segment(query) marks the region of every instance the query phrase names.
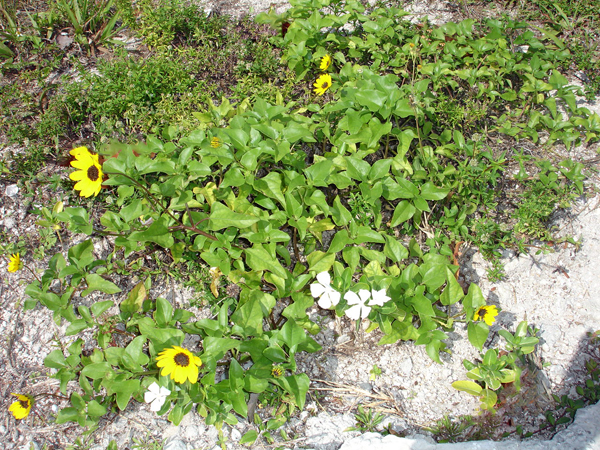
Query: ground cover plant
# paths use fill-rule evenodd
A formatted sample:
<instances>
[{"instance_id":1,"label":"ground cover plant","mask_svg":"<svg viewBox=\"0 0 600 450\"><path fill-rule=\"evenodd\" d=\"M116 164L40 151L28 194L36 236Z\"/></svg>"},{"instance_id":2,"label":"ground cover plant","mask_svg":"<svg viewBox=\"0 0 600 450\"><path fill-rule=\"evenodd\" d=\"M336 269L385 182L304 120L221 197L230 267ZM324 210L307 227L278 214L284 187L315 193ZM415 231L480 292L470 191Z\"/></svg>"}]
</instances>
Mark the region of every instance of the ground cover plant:
<instances>
[{"instance_id":1,"label":"ground cover plant","mask_svg":"<svg viewBox=\"0 0 600 450\"><path fill-rule=\"evenodd\" d=\"M103 19L93 23L68 13L82 9L78 1L60 2L45 16L49 28L70 20L81 52L92 54L109 45L124 24L141 38L152 52L139 59L118 48L92 72L55 56L62 50L40 37L38 59L49 55L51 61L28 70L18 53L38 42L5 32L3 72L43 80L55 67L76 68L80 75L62 90L47 86L50 98L37 117L24 121L23 108L9 107L12 96L33 109L37 102L18 87L3 85L4 132L12 143L27 138L44 147L39 153L68 158L62 185L79 193L80 200L41 207L39 225L63 237L79 233L90 237L49 259L47 271L32 274L24 309L47 308L73 339L48 355L44 362L60 382L61 397L70 403L57 414L56 423L73 422L92 429L103 416L138 400L176 424L193 409L218 428L245 418L262 425L241 439L248 444L282 425L293 412L303 408L310 383L308 375L297 373L296 354L321 350L314 337L321 329L307 314L314 304L352 322L358 332L378 332L380 345L410 340L423 347L436 363L456 322L467 323L469 342L482 351L499 310L486 302L477 284L461 285L459 271L461 243L469 242L495 261L503 247L525 252L533 242L549 251L555 243L547 220L584 192L584 164L553 157L552 149L596 142L600 134L600 117L577 105L578 88L569 84L563 69L573 54L556 43L559 38L508 17L478 21L471 19L439 26L406 21L401 8L384 5L368 8L354 1L306 0L294 2L285 14L266 13L236 26L221 17L208 18L182 3L139 2L135 9L120 2L86 2L88 14ZM464 361L470 380L457 381L453 386L481 398L482 409L493 410L506 384L519 385L524 359L539 341L525 321L513 332L501 333L508 343L501 349L487 347L479 362ZM169 261L161 269L203 263L208 274L205 287L211 290L210 318L201 318L148 294L156 278L133 262L150 253L162 253ZM11 273L27 268L24 244L6 243ZM18 419L27 417L35 401L22 392L11 410ZM96 236L111 236L114 247L103 260L94 255ZM5 171L36 172L36 162L4 160ZM243 35L260 29L267 23L274 31L244 44ZM256 402L276 406L266 419L254 414ZM238 81L234 85L210 78L219 69ZM226 48L218 57L207 57L212 46ZM66 149L76 132L85 137ZM226 38L223 30L237 32L238 39ZM124 278L135 275L141 280L130 284Z\"/></svg>"}]
</instances>

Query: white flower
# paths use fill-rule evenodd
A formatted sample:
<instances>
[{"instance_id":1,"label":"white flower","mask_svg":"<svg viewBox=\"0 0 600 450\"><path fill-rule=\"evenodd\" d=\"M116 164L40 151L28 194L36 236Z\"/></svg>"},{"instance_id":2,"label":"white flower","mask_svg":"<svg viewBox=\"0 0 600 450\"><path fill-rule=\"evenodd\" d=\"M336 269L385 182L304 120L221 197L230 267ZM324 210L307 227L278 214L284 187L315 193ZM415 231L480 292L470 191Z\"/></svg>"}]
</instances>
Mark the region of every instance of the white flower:
<instances>
[{"instance_id":1,"label":"white flower","mask_svg":"<svg viewBox=\"0 0 600 450\"><path fill-rule=\"evenodd\" d=\"M171 392L170 390L164 387L159 386L155 381L148 387L148 391L144 395L144 399L146 403L151 403L150 410L156 412L160 410L165 402L166 398Z\"/></svg>"},{"instance_id":2,"label":"white flower","mask_svg":"<svg viewBox=\"0 0 600 450\"><path fill-rule=\"evenodd\" d=\"M374 290L371 291L372 298L369 302L369 306L382 306L388 301L392 299L386 295L386 289L382 289L378 291Z\"/></svg>"},{"instance_id":3,"label":"white flower","mask_svg":"<svg viewBox=\"0 0 600 450\"><path fill-rule=\"evenodd\" d=\"M362 289L357 294L351 291L347 292L344 296L344 299L347 300L348 304L353 306L345 311L346 316L353 320L357 320L365 318L368 316L372 308L366 305L367 300L372 296L369 291Z\"/></svg>"},{"instance_id":4,"label":"white flower","mask_svg":"<svg viewBox=\"0 0 600 450\"><path fill-rule=\"evenodd\" d=\"M338 304L342 295L339 292L332 288L330 276L328 272L321 272L316 277L318 283L314 283L310 285L310 290L313 297L319 298L318 303L321 308L328 309Z\"/></svg>"}]
</instances>

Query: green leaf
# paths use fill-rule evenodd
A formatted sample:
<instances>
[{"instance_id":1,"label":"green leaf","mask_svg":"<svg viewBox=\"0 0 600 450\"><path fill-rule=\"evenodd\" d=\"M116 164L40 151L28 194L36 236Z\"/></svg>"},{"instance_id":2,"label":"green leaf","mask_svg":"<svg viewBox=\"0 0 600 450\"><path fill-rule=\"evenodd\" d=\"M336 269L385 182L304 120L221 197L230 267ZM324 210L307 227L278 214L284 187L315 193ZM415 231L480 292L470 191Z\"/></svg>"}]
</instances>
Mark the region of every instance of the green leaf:
<instances>
[{"instance_id":1,"label":"green leaf","mask_svg":"<svg viewBox=\"0 0 600 450\"><path fill-rule=\"evenodd\" d=\"M271 346L264 350L263 355L271 361L276 362L276 363L283 362L287 360L287 357L284 351L278 346Z\"/></svg>"},{"instance_id":2,"label":"green leaf","mask_svg":"<svg viewBox=\"0 0 600 450\"><path fill-rule=\"evenodd\" d=\"M91 307L91 311L94 316L98 317L114 305L113 301L107 300L108 301L103 301L94 303Z\"/></svg>"},{"instance_id":3,"label":"green leaf","mask_svg":"<svg viewBox=\"0 0 600 450\"><path fill-rule=\"evenodd\" d=\"M332 240L329 248L327 253L334 254L343 250L347 246L355 242L350 237L347 230L341 229L336 232Z\"/></svg>"},{"instance_id":4,"label":"green leaf","mask_svg":"<svg viewBox=\"0 0 600 450\"><path fill-rule=\"evenodd\" d=\"M461 300L465 295L462 288L449 268L446 268L447 280L447 284L440 296L440 302L444 305L450 305L455 303Z\"/></svg>"},{"instance_id":5,"label":"green leaf","mask_svg":"<svg viewBox=\"0 0 600 450\"><path fill-rule=\"evenodd\" d=\"M468 292L466 296L463 300L463 305L467 318L467 319L471 319L478 308L486 304L486 302L481 290L476 284L472 283L469 287Z\"/></svg>"},{"instance_id":6,"label":"green leaf","mask_svg":"<svg viewBox=\"0 0 600 450\"><path fill-rule=\"evenodd\" d=\"M81 374L90 378L94 380L101 379L105 378L108 373L113 371L112 367L106 362L100 362L98 363L93 363L86 366L82 369Z\"/></svg>"},{"instance_id":7,"label":"green leaf","mask_svg":"<svg viewBox=\"0 0 600 450\"><path fill-rule=\"evenodd\" d=\"M91 263L96 260L93 254L93 244L91 240L87 240L83 242L72 247L68 251L68 258L71 264L74 264L77 268L81 269L87 266Z\"/></svg>"},{"instance_id":8,"label":"green leaf","mask_svg":"<svg viewBox=\"0 0 600 450\"><path fill-rule=\"evenodd\" d=\"M336 225L340 226L344 226L348 224L352 220L352 216L346 207L342 205L339 195L334 200L333 205L330 209L333 219Z\"/></svg>"},{"instance_id":9,"label":"green leaf","mask_svg":"<svg viewBox=\"0 0 600 450\"><path fill-rule=\"evenodd\" d=\"M205 353L209 354L215 357L215 359L220 359L230 350L235 348L239 348L241 341L231 338L225 338L208 336L204 339L203 344Z\"/></svg>"},{"instance_id":10,"label":"green leaf","mask_svg":"<svg viewBox=\"0 0 600 450\"><path fill-rule=\"evenodd\" d=\"M452 386L459 391L463 391L475 396L479 396L484 389L478 384L472 381L464 380L452 382Z\"/></svg>"},{"instance_id":11,"label":"green leaf","mask_svg":"<svg viewBox=\"0 0 600 450\"><path fill-rule=\"evenodd\" d=\"M353 246L351 247L347 247L343 249L342 254L344 260L353 271L357 269L356 268L360 262L360 253L358 247Z\"/></svg>"},{"instance_id":12,"label":"green leaf","mask_svg":"<svg viewBox=\"0 0 600 450\"><path fill-rule=\"evenodd\" d=\"M404 245L395 238L391 236L387 235L385 236L386 242L383 252L385 256L394 262L399 262L407 258L408 258L408 251Z\"/></svg>"},{"instance_id":13,"label":"green leaf","mask_svg":"<svg viewBox=\"0 0 600 450\"><path fill-rule=\"evenodd\" d=\"M485 388L481 394L480 400L482 401L481 408L485 410L489 410L493 409L497 402L497 394L493 391Z\"/></svg>"},{"instance_id":14,"label":"green leaf","mask_svg":"<svg viewBox=\"0 0 600 450\"><path fill-rule=\"evenodd\" d=\"M243 435L239 442L239 443L243 445L248 444L254 444L254 443L258 437L258 433L255 429L251 429Z\"/></svg>"},{"instance_id":15,"label":"green leaf","mask_svg":"<svg viewBox=\"0 0 600 450\"><path fill-rule=\"evenodd\" d=\"M422 283L426 285L430 293L434 291L443 285L446 281L447 276L445 272L446 264L441 264L438 262L426 262L419 267L419 272L422 277Z\"/></svg>"},{"instance_id":16,"label":"green leaf","mask_svg":"<svg viewBox=\"0 0 600 450\"><path fill-rule=\"evenodd\" d=\"M52 351L44 360L44 366L54 369L61 369L66 367L65 358L61 350L56 349Z\"/></svg>"},{"instance_id":17,"label":"green leaf","mask_svg":"<svg viewBox=\"0 0 600 450\"><path fill-rule=\"evenodd\" d=\"M88 328L93 326L93 324L88 325L88 323L83 319L78 319L74 321L66 328L65 334L67 336L71 336L77 334L82 331Z\"/></svg>"},{"instance_id":18,"label":"green leaf","mask_svg":"<svg viewBox=\"0 0 600 450\"><path fill-rule=\"evenodd\" d=\"M98 417L102 416L106 414L107 410L106 406L102 405L95 400L93 400L88 403L87 407L87 411L88 415L94 417Z\"/></svg>"},{"instance_id":19,"label":"green leaf","mask_svg":"<svg viewBox=\"0 0 600 450\"><path fill-rule=\"evenodd\" d=\"M438 201L443 199L447 196L451 189L445 189L436 187L432 182L428 182L421 186L421 191L420 195L423 199L428 200L433 200Z\"/></svg>"},{"instance_id":20,"label":"green leaf","mask_svg":"<svg viewBox=\"0 0 600 450\"><path fill-rule=\"evenodd\" d=\"M249 139L249 135L244 130L236 128L226 128L221 130L229 137L235 148L239 150L243 150L247 148L247 146Z\"/></svg>"},{"instance_id":21,"label":"green leaf","mask_svg":"<svg viewBox=\"0 0 600 450\"><path fill-rule=\"evenodd\" d=\"M253 269L258 271L267 270L284 279L288 279L288 273L281 265L278 260L269 253L264 247L259 244L255 244L252 248L245 249L246 259L247 264Z\"/></svg>"},{"instance_id":22,"label":"green leaf","mask_svg":"<svg viewBox=\"0 0 600 450\"><path fill-rule=\"evenodd\" d=\"M163 298L159 297L156 301L156 310L154 316L156 322L159 327L163 327L167 326L172 319L173 307L169 301Z\"/></svg>"},{"instance_id":23,"label":"green leaf","mask_svg":"<svg viewBox=\"0 0 600 450\"><path fill-rule=\"evenodd\" d=\"M306 339L306 334L305 330L298 325L295 321L290 319L283 326L280 331L282 340L290 349L290 353L295 353L297 348L303 344Z\"/></svg>"},{"instance_id":24,"label":"green leaf","mask_svg":"<svg viewBox=\"0 0 600 450\"><path fill-rule=\"evenodd\" d=\"M147 295L145 286L143 281L140 281L130 292L128 296L120 305L120 310L125 314L126 318L131 317L134 313L139 311L142 307L142 305Z\"/></svg>"},{"instance_id":25,"label":"green leaf","mask_svg":"<svg viewBox=\"0 0 600 450\"><path fill-rule=\"evenodd\" d=\"M100 291L107 294L114 294L122 291L120 288L112 282L105 279L101 276L96 274L89 274L85 276L85 277L88 288L84 290L81 294L82 298L86 296L90 293L94 291Z\"/></svg>"},{"instance_id":26,"label":"green leaf","mask_svg":"<svg viewBox=\"0 0 600 450\"><path fill-rule=\"evenodd\" d=\"M414 307L421 317L422 316L427 317L431 317L435 315L432 305L431 301L421 293L416 293L410 300L410 302Z\"/></svg>"},{"instance_id":27,"label":"green leaf","mask_svg":"<svg viewBox=\"0 0 600 450\"><path fill-rule=\"evenodd\" d=\"M168 416L168 420L173 423L174 426L178 426L181 422L185 414L184 415L183 408L178 404L176 404L171 411Z\"/></svg>"},{"instance_id":28,"label":"green leaf","mask_svg":"<svg viewBox=\"0 0 600 450\"><path fill-rule=\"evenodd\" d=\"M305 294L301 292L293 292L292 297L293 303L287 307L283 310L282 315L287 318L296 320L300 319L304 319L307 315L306 311L314 304L314 300L312 296Z\"/></svg>"},{"instance_id":29,"label":"green leaf","mask_svg":"<svg viewBox=\"0 0 600 450\"><path fill-rule=\"evenodd\" d=\"M124 355L127 355L132 363L129 367L132 370L137 370L141 366L148 364L149 358L144 352L144 347L146 343L147 339L145 336L136 336L127 346L124 350L122 357L127 357Z\"/></svg>"},{"instance_id":30,"label":"green leaf","mask_svg":"<svg viewBox=\"0 0 600 450\"><path fill-rule=\"evenodd\" d=\"M318 273L325 272L329 271L335 261L335 253L326 253L319 251L314 251L308 255L307 260L309 266L309 270Z\"/></svg>"},{"instance_id":31,"label":"green leaf","mask_svg":"<svg viewBox=\"0 0 600 450\"><path fill-rule=\"evenodd\" d=\"M363 226L359 226L357 232L357 236L355 240L355 244L361 244L366 242L377 243L385 243L385 238L378 232L369 227Z\"/></svg>"},{"instance_id":32,"label":"green leaf","mask_svg":"<svg viewBox=\"0 0 600 450\"><path fill-rule=\"evenodd\" d=\"M116 402L118 407L122 411L126 408L131 398L133 393L138 391L140 388L140 380L130 380L122 381L113 385L116 392Z\"/></svg>"},{"instance_id":33,"label":"green leaf","mask_svg":"<svg viewBox=\"0 0 600 450\"><path fill-rule=\"evenodd\" d=\"M390 225L392 228L408 220L414 216L416 209L413 204L407 201L408 200L403 200L396 206Z\"/></svg>"},{"instance_id":34,"label":"green leaf","mask_svg":"<svg viewBox=\"0 0 600 450\"><path fill-rule=\"evenodd\" d=\"M303 373L304 374L294 375L274 380L274 382L284 389L287 392L293 395L295 399L296 406L301 410L303 409L305 402L307 393L310 386L310 380L307 375Z\"/></svg>"},{"instance_id":35,"label":"green leaf","mask_svg":"<svg viewBox=\"0 0 600 450\"><path fill-rule=\"evenodd\" d=\"M489 327L483 322L468 322L468 338L472 345L477 348L481 350L487 339L489 334Z\"/></svg>"},{"instance_id":36,"label":"green leaf","mask_svg":"<svg viewBox=\"0 0 600 450\"><path fill-rule=\"evenodd\" d=\"M161 216L161 218L155 221L145 230L131 233L127 239L132 242L153 242L165 248L169 248L174 245L174 240L167 226L167 219L165 216Z\"/></svg>"},{"instance_id":37,"label":"green leaf","mask_svg":"<svg viewBox=\"0 0 600 450\"><path fill-rule=\"evenodd\" d=\"M233 211L221 203L216 201L212 206L209 221L209 229L215 231L230 227L234 227L240 229L247 228L258 222L260 218L252 215L240 213Z\"/></svg>"},{"instance_id":38,"label":"green leaf","mask_svg":"<svg viewBox=\"0 0 600 450\"><path fill-rule=\"evenodd\" d=\"M371 170L371 166L364 160L349 156L344 159L347 163L347 171L349 176L353 179L363 181L367 181L369 172Z\"/></svg>"}]
</instances>

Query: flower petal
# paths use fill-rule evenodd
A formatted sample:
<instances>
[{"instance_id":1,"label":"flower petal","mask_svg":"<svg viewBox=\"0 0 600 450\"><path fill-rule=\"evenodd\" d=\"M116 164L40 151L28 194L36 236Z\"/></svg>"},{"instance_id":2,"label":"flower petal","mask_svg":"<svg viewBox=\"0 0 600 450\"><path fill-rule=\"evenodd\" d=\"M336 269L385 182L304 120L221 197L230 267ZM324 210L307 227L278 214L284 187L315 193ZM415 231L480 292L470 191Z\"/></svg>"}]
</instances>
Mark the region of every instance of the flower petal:
<instances>
[{"instance_id":1,"label":"flower petal","mask_svg":"<svg viewBox=\"0 0 600 450\"><path fill-rule=\"evenodd\" d=\"M329 289L325 294L329 299L329 300L333 306L335 306L339 303L341 296L341 294L337 291L333 289Z\"/></svg>"},{"instance_id":2,"label":"flower petal","mask_svg":"<svg viewBox=\"0 0 600 450\"><path fill-rule=\"evenodd\" d=\"M371 293L367 290L363 289L360 289L358 293L362 303L363 304L371 297Z\"/></svg>"},{"instance_id":3,"label":"flower petal","mask_svg":"<svg viewBox=\"0 0 600 450\"><path fill-rule=\"evenodd\" d=\"M331 282L331 278L329 273L327 272L322 272L318 274L317 273L316 279L324 286L330 286Z\"/></svg>"},{"instance_id":4,"label":"flower petal","mask_svg":"<svg viewBox=\"0 0 600 450\"><path fill-rule=\"evenodd\" d=\"M321 308L326 309L330 309L332 305L332 303L329 297L324 295L323 296L322 295L318 301L318 304Z\"/></svg>"},{"instance_id":5,"label":"flower petal","mask_svg":"<svg viewBox=\"0 0 600 450\"><path fill-rule=\"evenodd\" d=\"M359 305L355 305L345 311L346 316L351 319L354 320L358 320L361 314L361 306Z\"/></svg>"},{"instance_id":6,"label":"flower petal","mask_svg":"<svg viewBox=\"0 0 600 450\"><path fill-rule=\"evenodd\" d=\"M358 295L352 291L349 291L345 293L344 298L348 303L350 305L357 305L361 303L361 301Z\"/></svg>"},{"instance_id":7,"label":"flower petal","mask_svg":"<svg viewBox=\"0 0 600 450\"><path fill-rule=\"evenodd\" d=\"M323 295L326 291L326 287L321 284L317 283L314 283L310 285L310 287L311 295L315 298L317 298Z\"/></svg>"}]
</instances>

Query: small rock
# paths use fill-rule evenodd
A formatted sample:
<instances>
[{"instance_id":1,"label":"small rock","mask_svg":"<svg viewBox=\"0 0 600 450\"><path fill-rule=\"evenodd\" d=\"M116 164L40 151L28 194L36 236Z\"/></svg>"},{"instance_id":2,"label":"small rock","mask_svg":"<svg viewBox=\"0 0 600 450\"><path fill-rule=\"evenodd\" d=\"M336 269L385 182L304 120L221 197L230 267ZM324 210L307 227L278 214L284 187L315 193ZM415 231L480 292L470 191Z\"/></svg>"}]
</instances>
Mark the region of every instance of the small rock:
<instances>
[{"instance_id":1,"label":"small rock","mask_svg":"<svg viewBox=\"0 0 600 450\"><path fill-rule=\"evenodd\" d=\"M401 372L405 375L407 375L411 373L413 366L412 359L410 358L406 358L400 363L399 368Z\"/></svg>"},{"instance_id":2,"label":"small rock","mask_svg":"<svg viewBox=\"0 0 600 450\"><path fill-rule=\"evenodd\" d=\"M15 184L14 184L6 187L6 195L9 197L14 197L18 194L19 190L19 187Z\"/></svg>"},{"instance_id":3,"label":"small rock","mask_svg":"<svg viewBox=\"0 0 600 450\"><path fill-rule=\"evenodd\" d=\"M344 344L345 343L349 341L350 341L350 337L347 335L342 335L338 337L336 341L338 345Z\"/></svg>"},{"instance_id":4,"label":"small rock","mask_svg":"<svg viewBox=\"0 0 600 450\"><path fill-rule=\"evenodd\" d=\"M373 388L371 384L366 382L363 382L358 384L358 386L362 389L368 392L371 392Z\"/></svg>"},{"instance_id":5,"label":"small rock","mask_svg":"<svg viewBox=\"0 0 600 450\"><path fill-rule=\"evenodd\" d=\"M182 441L178 439L173 439L164 446L164 450L187 450L187 448L186 444Z\"/></svg>"},{"instance_id":6,"label":"small rock","mask_svg":"<svg viewBox=\"0 0 600 450\"><path fill-rule=\"evenodd\" d=\"M15 226L15 219L12 218L12 217L8 217L4 219L4 224L5 228L10 229L14 228Z\"/></svg>"},{"instance_id":7,"label":"small rock","mask_svg":"<svg viewBox=\"0 0 600 450\"><path fill-rule=\"evenodd\" d=\"M31 441L21 447L21 450L40 450L40 446L35 441Z\"/></svg>"},{"instance_id":8,"label":"small rock","mask_svg":"<svg viewBox=\"0 0 600 450\"><path fill-rule=\"evenodd\" d=\"M231 432L230 436L232 441L237 442L241 439L242 436L239 430L235 429L232 429Z\"/></svg>"}]
</instances>

